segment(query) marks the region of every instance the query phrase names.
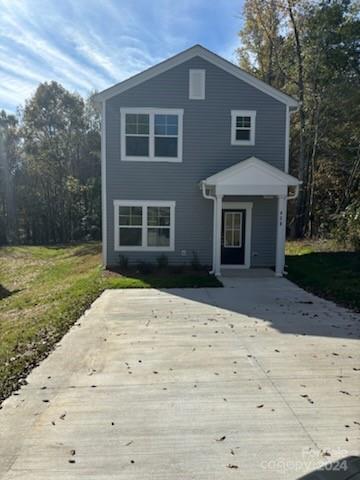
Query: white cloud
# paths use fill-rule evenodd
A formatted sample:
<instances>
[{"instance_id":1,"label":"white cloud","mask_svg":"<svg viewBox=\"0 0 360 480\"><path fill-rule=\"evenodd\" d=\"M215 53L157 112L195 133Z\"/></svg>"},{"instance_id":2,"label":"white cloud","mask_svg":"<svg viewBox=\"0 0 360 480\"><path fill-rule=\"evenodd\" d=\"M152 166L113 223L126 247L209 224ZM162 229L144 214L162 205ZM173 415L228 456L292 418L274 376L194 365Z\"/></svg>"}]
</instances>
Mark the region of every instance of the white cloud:
<instances>
[{"instance_id":1,"label":"white cloud","mask_svg":"<svg viewBox=\"0 0 360 480\"><path fill-rule=\"evenodd\" d=\"M24 101L41 81L57 80L70 90L75 90L84 95L95 89L100 90L135 74L196 43L201 43L200 37L201 33L207 38L212 38L211 30L215 25L208 25L203 13L210 12L214 4L208 8L208 0L182 0L178 3L171 0L101 0L22 0L0 0L0 102L14 107ZM234 62L235 43L224 47L219 53ZM216 23L217 18L211 20Z\"/></svg>"}]
</instances>

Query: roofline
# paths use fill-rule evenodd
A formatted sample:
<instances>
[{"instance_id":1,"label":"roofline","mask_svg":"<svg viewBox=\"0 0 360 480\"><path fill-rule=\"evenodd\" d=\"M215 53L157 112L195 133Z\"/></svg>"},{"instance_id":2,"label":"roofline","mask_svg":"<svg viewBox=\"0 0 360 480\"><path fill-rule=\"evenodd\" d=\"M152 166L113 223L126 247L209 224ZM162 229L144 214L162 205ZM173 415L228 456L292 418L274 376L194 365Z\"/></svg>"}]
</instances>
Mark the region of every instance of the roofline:
<instances>
[{"instance_id":1,"label":"roofline","mask_svg":"<svg viewBox=\"0 0 360 480\"><path fill-rule=\"evenodd\" d=\"M289 95L285 94L255 77L239 67L202 46L197 44L135 75L92 96L96 102L102 102L107 100L156 76L167 71L172 68L185 62L196 56L199 56L227 72L242 80L290 107L298 107L298 101Z\"/></svg>"},{"instance_id":2,"label":"roofline","mask_svg":"<svg viewBox=\"0 0 360 480\"><path fill-rule=\"evenodd\" d=\"M208 185L215 185L219 182L230 176L235 171L240 168L245 168L249 165L256 164L261 168L268 171L271 175L275 177L279 180L288 179L288 185L300 185L302 182L295 177L264 161L254 156L252 156L229 167L206 178L203 182Z\"/></svg>"}]
</instances>

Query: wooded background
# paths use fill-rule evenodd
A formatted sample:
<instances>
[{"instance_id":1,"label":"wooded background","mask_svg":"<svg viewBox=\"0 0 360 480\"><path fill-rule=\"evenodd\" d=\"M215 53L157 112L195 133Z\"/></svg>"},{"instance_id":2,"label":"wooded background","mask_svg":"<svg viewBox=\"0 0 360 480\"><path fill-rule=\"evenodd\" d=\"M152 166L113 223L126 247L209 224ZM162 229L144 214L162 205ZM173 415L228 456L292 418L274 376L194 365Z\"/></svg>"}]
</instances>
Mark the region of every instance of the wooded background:
<instances>
[{"instance_id":1,"label":"wooded background","mask_svg":"<svg viewBox=\"0 0 360 480\"><path fill-rule=\"evenodd\" d=\"M295 206L290 206L288 232L292 237L334 237L352 247L360 250L360 5L358 1L342 0L310 1L306 0L246 0L242 15L243 27L239 34L238 58L240 67L275 87L297 98L301 102L298 111L291 116L290 172L303 181L303 187ZM55 82L40 84L35 93L15 115L0 111L0 244L28 243L33 244L49 244L101 238L100 118L90 99L84 99Z\"/></svg>"}]
</instances>

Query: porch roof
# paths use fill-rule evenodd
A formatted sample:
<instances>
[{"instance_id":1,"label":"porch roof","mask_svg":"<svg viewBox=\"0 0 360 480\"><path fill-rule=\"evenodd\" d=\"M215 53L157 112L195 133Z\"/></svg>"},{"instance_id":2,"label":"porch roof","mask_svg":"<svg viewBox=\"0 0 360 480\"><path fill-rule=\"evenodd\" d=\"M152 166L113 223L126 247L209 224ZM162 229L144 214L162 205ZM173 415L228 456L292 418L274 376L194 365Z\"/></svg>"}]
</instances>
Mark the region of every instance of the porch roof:
<instances>
[{"instance_id":1,"label":"porch roof","mask_svg":"<svg viewBox=\"0 0 360 480\"><path fill-rule=\"evenodd\" d=\"M203 182L206 186L215 186L217 194L230 195L287 195L289 186L294 186L298 188L301 183L298 179L263 161L255 157L250 157L205 179Z\"/></svg>"}]
</instances>

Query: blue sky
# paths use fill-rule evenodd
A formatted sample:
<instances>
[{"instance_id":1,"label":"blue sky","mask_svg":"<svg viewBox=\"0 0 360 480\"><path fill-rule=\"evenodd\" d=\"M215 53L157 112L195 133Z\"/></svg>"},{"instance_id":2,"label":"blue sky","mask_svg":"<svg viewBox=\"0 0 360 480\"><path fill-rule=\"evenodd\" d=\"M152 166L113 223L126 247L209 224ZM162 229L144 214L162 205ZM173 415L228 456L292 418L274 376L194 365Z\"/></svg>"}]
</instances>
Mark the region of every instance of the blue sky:
<instances>
[{"instance_id":1,"label":"blue sky","mask_svg":"<svg viewBox=\"0 0 360 480\"><path fill-rule=\"evenodd\" d=\"M231 61L236 61L235 50L239 44L237 33L241 26L242 0L0 0L0 108L12 112L32 94L39 82L56 80L70 90L86 95L95 89L99 91L140 71L198 42Z\"/></svg>"}]
</instances>

